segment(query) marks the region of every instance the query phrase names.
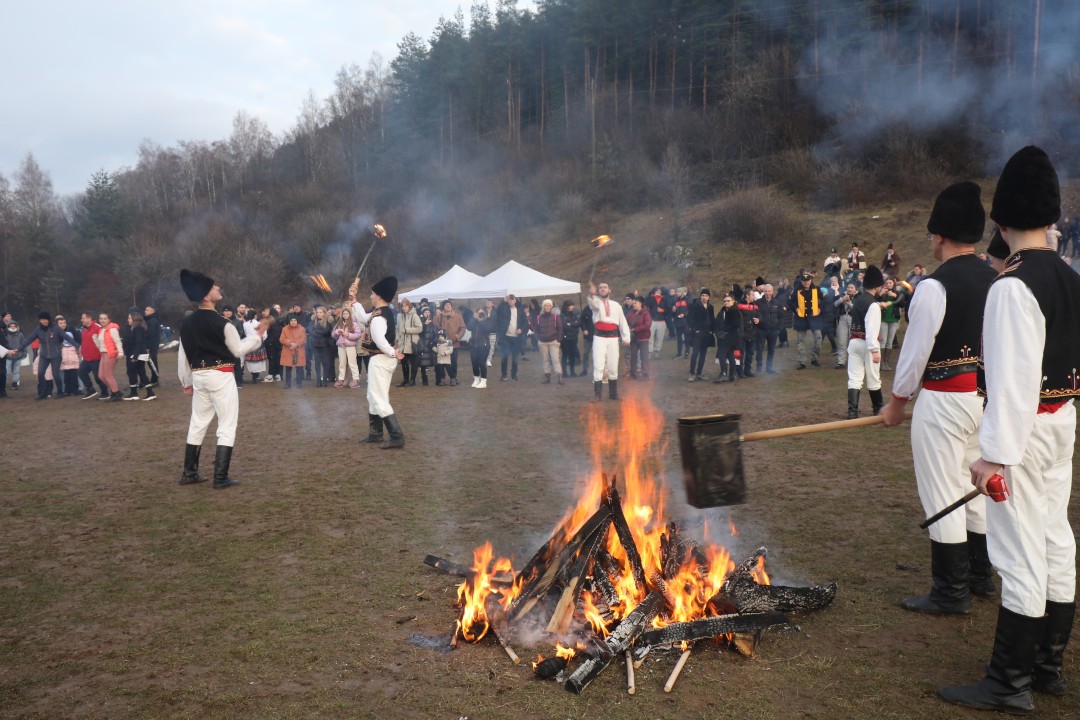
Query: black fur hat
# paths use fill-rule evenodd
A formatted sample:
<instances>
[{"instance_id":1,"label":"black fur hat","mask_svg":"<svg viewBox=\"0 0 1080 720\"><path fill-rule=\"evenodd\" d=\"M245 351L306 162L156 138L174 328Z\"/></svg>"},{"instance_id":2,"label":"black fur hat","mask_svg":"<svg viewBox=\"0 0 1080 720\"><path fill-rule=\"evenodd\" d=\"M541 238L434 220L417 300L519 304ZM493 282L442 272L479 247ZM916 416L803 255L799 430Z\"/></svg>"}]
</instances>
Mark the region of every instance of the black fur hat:
<instances>
[{"instance_id":1,"label":"black fur hat","mask_svg":"<svg viewBox=\"0 0 1080 720\"><path fill-rule=\"evenodd\" d=\"M981 201L981 187L975 183L967 181L950 185L937 196L927 226L929 232L960 243L974 244L980 241L985 229L985 211Z\"/></svg>"},{"instance_id":2,"label":"black fur hat","mask_svg":"<svg viewBox=\"0 0 1080 720\"><path fill-rule=\"evenodd\" d=\"M200 302L211 290L215 284L213 279L199 272L182 269L180 273L180 283L184 292L189 299L194 302Z\"/></svg>"},{"instance_id":3,"label":"black fur hat","mask_svg":"<svg viewBox=\"0 0 1080 720\"><path fill-rule=\"evenodd\" d=\"M1060 186L1057 174L1046 152L1035 146L1028 146L1021 149L1009 159L1002 172L994 196L990 216L997 223L1003 226L1024 230L1046 227L1057 221L1061 214Z\"/></svg>"},{"instance_id":4,"label":"black fur hat","mask_svg":"<svg viewBox=\"0 0 1080 720\"><path fill-rule=\"evenodd\" d=\"M986 251L988 255L1001 260L1007 259L1010 254L1010 249L1002 236L999 229L995 228Z\"/></svg>"},{"instance_id":5,"label":"black fur hat","mask_svg":"<svg viewBox=\"0 0 1080 720\"><path fill-rule=\"evenodd\" d=\"M47 311L44 310L39 313L38 318L40 320L46 320L51 322L53 316Z\"/></svg>"},{"instance_id":6,"label":"black fur hat","mask_svg":"<svg viewBox=\"0 0 1080 720\"><path fill-rule=\"evenodd\" d=\"M397 292L398 284L397 278L393 276L389 276L375 283L372 287L372 292L377 295L388 303L391 303Z\"/></svg>"},{"instance_id":7,"label":"black fur hat","mask_svg":"<svg viewBox=\"0 0 1080 720\"><path fill-rule=\"evenodd\" d=\"M863 288L867 290L871 290L882 287L885 281L882 272L875 265L870 265L865 271L863 282Z\"/></svg>"}]
</instances>

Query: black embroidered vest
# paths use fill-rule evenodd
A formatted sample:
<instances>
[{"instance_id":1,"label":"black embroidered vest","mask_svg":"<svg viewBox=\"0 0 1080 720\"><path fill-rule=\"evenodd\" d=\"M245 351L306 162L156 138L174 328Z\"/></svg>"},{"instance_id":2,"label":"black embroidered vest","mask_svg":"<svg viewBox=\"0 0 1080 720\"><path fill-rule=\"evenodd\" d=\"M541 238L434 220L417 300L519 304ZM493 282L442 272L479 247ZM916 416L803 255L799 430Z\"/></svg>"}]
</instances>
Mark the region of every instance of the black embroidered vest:
<instances>
[{"instance_id":1,"label":"black embroidered vest","mask_svg":"<svg viewBox=\"0 0 1080 720\"><path fill-rule=\"evenodd\" d=\"M941 381L963 373L976 372L981 342L983 313L989 288L996 276L995 271L973 254L964 254L948 259L929 277L941 283L947 295L946 309L922 378L925 381Z\"/></svg>"}]
</instances>

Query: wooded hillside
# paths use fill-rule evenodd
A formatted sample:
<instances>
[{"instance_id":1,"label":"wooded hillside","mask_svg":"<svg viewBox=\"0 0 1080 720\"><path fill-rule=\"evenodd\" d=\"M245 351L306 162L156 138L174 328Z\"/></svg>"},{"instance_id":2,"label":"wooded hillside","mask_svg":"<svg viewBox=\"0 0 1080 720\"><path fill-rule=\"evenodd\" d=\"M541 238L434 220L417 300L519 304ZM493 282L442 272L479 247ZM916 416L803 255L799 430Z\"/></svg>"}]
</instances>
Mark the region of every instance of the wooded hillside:
<instances>
[{"instance_id":1,"label":"wooded hillside","mask_svg":"<svg viewBox=\"0 0 1080 720\"><path fill-rule=\"evenodd\" d=\"M483 273L517 253L524 238L548 237L554 255L567 243L582 243L624 215L655 209L666 219L654 241L657 256L688 242L736 243L766 239L779 248L803 214L931 195L953 179L994 175L1011 152L1032 141L1048 149L1064 178L1080 158L1074 125L1080 105L1080 3L1057 0L540 0L536 12L520 11L513 0L497 0L441 20L427 39L409 33L390 62L378 57L338 69L331 96L302 98L295 126L279 138L248 112L237 113L229 139L184 141L168 149L144 140L136 167L102 169L78 197L56 198L45 169L30 154L8 180L0 176L0 303L22 315L39 309L123 308L130 304L181 308L177 270L186 264L227 279L231 295L259 304L316 297L306 275L323 272L337 291L348 282L367 248L371 222L382 222L391 233L364 270L368 279L386 271L421 280L459 261ZM685 238L687 207L717 200L718 213Z\"/></svg>"}]
</instances>

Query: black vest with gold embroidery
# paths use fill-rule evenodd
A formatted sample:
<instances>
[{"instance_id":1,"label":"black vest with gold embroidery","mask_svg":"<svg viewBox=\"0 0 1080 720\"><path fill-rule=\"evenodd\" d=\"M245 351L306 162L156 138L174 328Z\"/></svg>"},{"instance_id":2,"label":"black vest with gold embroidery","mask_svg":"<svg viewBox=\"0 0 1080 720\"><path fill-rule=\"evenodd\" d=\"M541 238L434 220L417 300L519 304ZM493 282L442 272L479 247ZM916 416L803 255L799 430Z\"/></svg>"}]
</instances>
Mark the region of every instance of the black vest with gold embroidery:
<instances>
[{"instance_id":1,"label":"black vest with gold embroidery","mask_svg":"<svg viewBox=\"0 0 1080 720\"><path fill-rule=\"evenodd\" d=\"M364 336L361 347L372 354L380 354L383 352L376 344L371 336L370 329L372 321L377 317L383 317L386 323L386 340L392 347L395 343L396 336L395 329L395 318L392 309L387 306L374 308L370 316L368 322L368 331Z\"/></svg>"},{"instance_id":2,"label":"black vest with gold embroidery","mask_svg":"<svg viewBox=\"0 0 1080 720\"><path fill-rule=\"evenodd\" d=\"M925 381L939 381L977 370L982 332L983 314L989 289L996 276L995 271L972 253L952 257L946 261L929 277L941 283L946 293L946 309L922 378Z\"/></svg>"},{"instance_id":3,"label":"black vest with gold embroidery","mask_svg":"<svg viewBox=\"0 0 1080 720\"><path fill-rule=\"evenodd\" d=\"M181 326L180 334L182 345L190 366L194 370L232 365L237 359L226 346L224 334L225 328L229 321L213 310L205 309L197 309L185 318Z\"/></svg>"},{"instance_id":4,"label":"black vest with gold embroidery","mask_svg":"<svg viewBox=\"0 0 1080 720\"><path fill-rule=\"evenodd\" d=\"M1045 342L1042 359L1042 382L1040 392L1040 403L1058 403L1073 397L1080 397L1080 382L1077 375L1080 370L1080 299L1080 278L1051 248L1030 248L1018 251L1008 258L1007 266L997 280L1012 277L1022 280L1034 295L1045 321Z\"/></svg>"}]
</instances>

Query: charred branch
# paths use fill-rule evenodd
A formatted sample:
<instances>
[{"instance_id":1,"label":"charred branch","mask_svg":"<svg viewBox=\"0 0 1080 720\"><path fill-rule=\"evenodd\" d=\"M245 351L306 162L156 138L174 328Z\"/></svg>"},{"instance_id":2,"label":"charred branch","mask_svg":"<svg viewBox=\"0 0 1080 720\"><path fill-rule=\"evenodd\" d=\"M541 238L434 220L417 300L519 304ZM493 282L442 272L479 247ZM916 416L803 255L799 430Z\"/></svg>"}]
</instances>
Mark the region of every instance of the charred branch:
<instances>
[{"instance_id":1,"label":"charred branch","mask_svg":"<svg viewBox=\"0 0 1080 720\"><path fill-rule=\"evenodd\" d=\"M566 682L565 689L578 694L608 666L613 658L627 650L644 628L648 626L659 611L663 603L663 595L656 591L651 591L641 604L634 608L612 632L603 644L607 651L604 655L591 657L585 660L574 672Z\"/></svg>"},{"instance_id":2,"label":"charred branch","mask_svg":"<svg viewBox=\"0 0 1080 720\"><path fill-rule=\"evenodd\" d=\"M664 627L643 632L637 640L637 645L657 645L695 640L733 633L748 633L771 626L787 623L787 617L781 612L771 612L745 615L736 614L720 616L685 622L675 623Z\"/></svg>"}]
</instances>

